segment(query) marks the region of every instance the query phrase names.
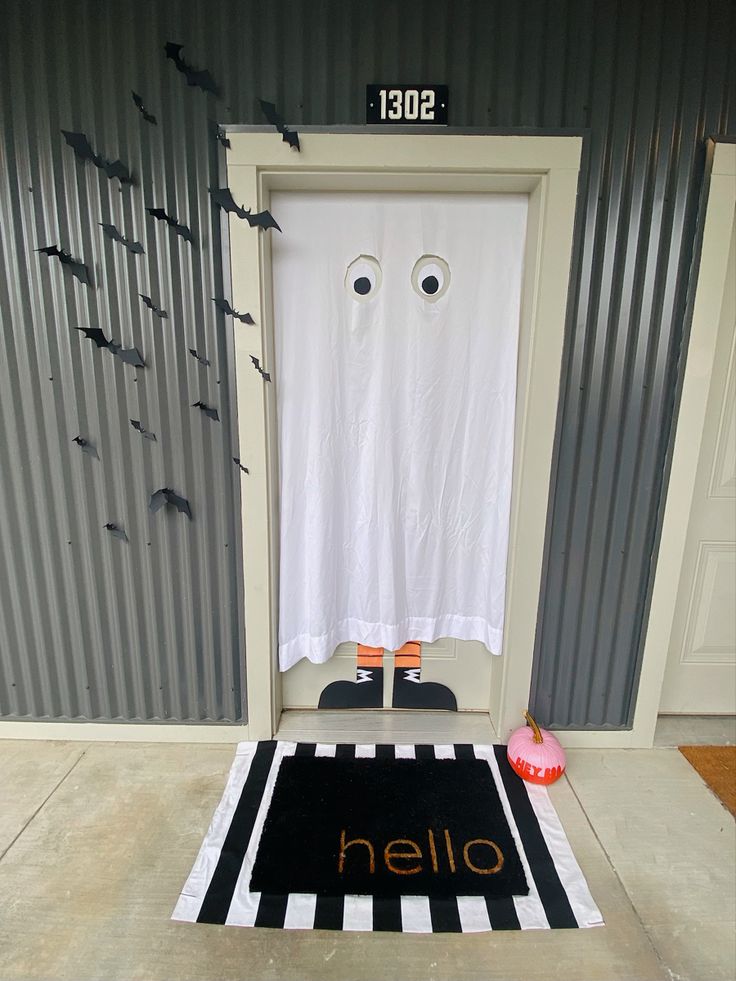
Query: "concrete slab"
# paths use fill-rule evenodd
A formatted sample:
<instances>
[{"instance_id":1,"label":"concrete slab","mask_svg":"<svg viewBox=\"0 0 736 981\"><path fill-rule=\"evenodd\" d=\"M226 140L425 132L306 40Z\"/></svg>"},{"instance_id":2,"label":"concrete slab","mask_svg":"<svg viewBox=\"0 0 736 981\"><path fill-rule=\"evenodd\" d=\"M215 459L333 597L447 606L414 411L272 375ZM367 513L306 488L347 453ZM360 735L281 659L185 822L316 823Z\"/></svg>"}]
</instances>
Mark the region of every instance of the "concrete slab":
<instances>
[{"instance_id":1,"label":"concrete slab","mask_svg":"<svg viewBox=\"0 0 736 981\"><path fill-rule=\"evenodd\" d=\"M733 745L736 741L736 716L665 716L658 716L654 739L654 747L676 747L680 745Z\"/></svg>"},{"instance_id":2,"label":"concrete slab","mask_svg":"<svg viewBox=\"0 0 736 981\"><path fill-rule=\"evenodd\" d=\"M5 852L36 812L64 779L83 755L86 744L70 744L66 742L46 742L39 744L33 742L0 740L0 857Z\"/></svg>"},{"instance_id":3,"label":"concrete slab","mask_svg":"<svg viewBox=\"0 0 736 981\"><path fill-rule=\"evenodd\" d=\"M0 862L0 977L5 981L207 981L318 979L452 981L556 981L640 981L668 978L568 784L563 780L552 788L553 800L608 925L590 930L516 932L461 936L435 935L423 936L275 931L174 923L169 918L223 788L233 755L232 748L207 746L95 744L91 748Z\"/></svg>"},{"instance_id":4,"label":"concrete slab","mask_svg":"<svg viewBox=\"0 0 736 981\"><path fill-rule=\"evenodd\" d=\"M736 825L731 815L705 786L698 774L677 750L575 750L568 753L568 778L650 937L675 978L705 981L736 978Z\"/></svg>"}]
</instances>

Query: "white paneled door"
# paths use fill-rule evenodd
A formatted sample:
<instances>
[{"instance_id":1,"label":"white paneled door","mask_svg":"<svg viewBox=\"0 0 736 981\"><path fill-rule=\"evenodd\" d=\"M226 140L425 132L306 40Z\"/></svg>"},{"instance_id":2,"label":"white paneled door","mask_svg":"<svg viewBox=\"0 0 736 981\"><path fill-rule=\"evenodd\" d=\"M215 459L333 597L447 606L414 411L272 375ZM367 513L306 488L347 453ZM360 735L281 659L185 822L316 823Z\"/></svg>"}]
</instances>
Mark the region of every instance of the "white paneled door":
<instances>
[{"instance_id":1,"label":"white paneled door","mask_svg":"<svg viewBox=\"0 0 736 981\"><path fill-rule=\"evenodd\" d=\"M689 449L698 459L694 484L660 706L662 713L736 713L736 258L736 222L733 222L726 275L717 326L710 345L701 344L694 337L688 356L688 369L707 390L705 414L701 433L693 433Z\"/></svg>"}]
</instances>

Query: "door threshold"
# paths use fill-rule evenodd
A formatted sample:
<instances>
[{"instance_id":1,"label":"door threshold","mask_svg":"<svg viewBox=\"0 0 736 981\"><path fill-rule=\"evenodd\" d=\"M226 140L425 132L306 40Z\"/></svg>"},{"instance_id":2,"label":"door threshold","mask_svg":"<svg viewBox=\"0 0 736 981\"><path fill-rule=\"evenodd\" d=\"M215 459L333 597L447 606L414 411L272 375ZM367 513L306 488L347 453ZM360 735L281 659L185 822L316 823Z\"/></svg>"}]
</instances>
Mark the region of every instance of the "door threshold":
<instances>
[{"instance_id":1,"label":"door threshold","mask_svg":"<svg viewBox=\"0 0 736 981\"><path fill-rule=\"evenodd\" d=\"M465 743L488 744L498 741L488 714L479 712L406 711L398 710L311 710L289 709L282 712L275 738L286 741L369 744L442 744Z\"/></svg>"}]
</instances>

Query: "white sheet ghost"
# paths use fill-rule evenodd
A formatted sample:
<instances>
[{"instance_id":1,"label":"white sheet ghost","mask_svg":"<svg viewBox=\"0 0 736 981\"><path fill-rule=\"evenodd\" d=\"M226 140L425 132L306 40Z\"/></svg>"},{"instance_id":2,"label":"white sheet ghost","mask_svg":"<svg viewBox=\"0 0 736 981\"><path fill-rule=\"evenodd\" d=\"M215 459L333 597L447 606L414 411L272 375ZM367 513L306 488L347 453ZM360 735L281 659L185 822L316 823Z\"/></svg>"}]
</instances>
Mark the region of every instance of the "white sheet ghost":
<instances>
[{"instance_id":1,"label":"white sheet ghost","mask_svg":"<svg viewBox=\"0 0 736 981\"><path fill-rule=\"evenodd\" d=\"M284 232L273 240L273 261L280 489L279 655L282 671L305 657L317 663L327 660L340 642L353 641L394 651L408 640L432 641L442 636L483 642L492 653L501 653L511 487L520 293L527 207L524 195L283 193L273 195L271 208Z\"/></svg>"}]
</instances>

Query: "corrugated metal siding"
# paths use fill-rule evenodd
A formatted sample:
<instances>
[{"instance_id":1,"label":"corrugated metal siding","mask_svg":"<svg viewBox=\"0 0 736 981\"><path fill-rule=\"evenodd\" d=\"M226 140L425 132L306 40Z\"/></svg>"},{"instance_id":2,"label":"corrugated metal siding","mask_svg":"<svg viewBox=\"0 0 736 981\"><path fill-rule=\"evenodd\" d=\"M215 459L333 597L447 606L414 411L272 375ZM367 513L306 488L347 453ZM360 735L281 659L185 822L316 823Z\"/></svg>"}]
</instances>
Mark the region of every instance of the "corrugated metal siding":
<instances>
[{"instance_id":1,"label":"corrugated metal siding","mask_svg":"<svg viewBox=\"0 0 736 981\"><path fill-rule=\"evenodd\" d=\"M362 124L366 82L423 80L449 83L453 126L589 129L582 182L534 679L534 706L542 721L562 726L623 726L630 721L671 418L705 136L733 128L735 20L730 0L391 2L305 0L46 3L4 0L0 44L0 215L2 350L0 369L0 516L0 713L8 716L211 720L239 719L243 700L238 472L230 461L236 441L230 324L216 315L210 299L221 288L220 243L206 193L221 163L207 122L260 123L256 98L273 99L290 122L315 125ZM90 165L78 164L59 129L84 130L97 150L131 165L139 186L121 191ZM143 351L149 366L138 373L76 336L74 323L93 323ZM220 101L188 87L162 52L165 41L183 43L186 60L213 73L224 94ZM95 291L86 290L33 248L57 242L94 267ZM164 482L188 495L196 518L145 511L149 493ZM194 250L144 213L148 204L168 207L193 228L198 244ZM109 221L146 245L146 256L134 258L103 237L96 221ZM139 291L161 300L171 319L159 322L137 301ZM70 441L80 431L99 446L100 462L84 457ZM130 89L140 92L160 126L146 125L131 102ZM219 406L220 427L188 406L200 397ZM131 544L110 540L100 526L109 520L125 525ZM132 416L160 435L150 446L129 428ZM204 348L214 365L206 372L186 352Z\"/></svg>"}]
</instances>

